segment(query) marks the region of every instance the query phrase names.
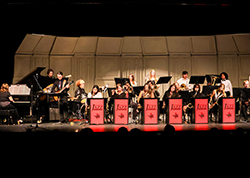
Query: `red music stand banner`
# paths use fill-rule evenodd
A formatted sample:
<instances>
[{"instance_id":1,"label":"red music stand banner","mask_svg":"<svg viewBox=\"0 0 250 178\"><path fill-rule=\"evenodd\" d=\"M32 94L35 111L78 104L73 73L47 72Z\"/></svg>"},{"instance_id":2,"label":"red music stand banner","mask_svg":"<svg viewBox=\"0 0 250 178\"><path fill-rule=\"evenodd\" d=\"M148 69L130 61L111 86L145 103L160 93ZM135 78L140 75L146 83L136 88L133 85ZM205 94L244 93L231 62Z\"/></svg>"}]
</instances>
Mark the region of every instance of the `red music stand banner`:
<instances>
[{"instance_id":1,"label":"red music stand banner","mask_svg":"<svg viewBox=\"0 0 250 178\"><path fill-rule=\"evenodd\" d=\"M158 124L158 99L156 98L144 98L143 100L144 110L143 108L143 113L142 113L143 115L142 124Z\"/></svg>"},{"instance_id":2,"label":"red music stand banner","mask_svg":"<svg viewBox=\"0 0 250 178\"><path fill-rule=\"evenodd\" d=\"M90 124L104 124L104 99L98 99L94 98L96 99L90 99Z\"/></svg>"},{"instance_id":3,"label":"red music stand banner","mask_svg":"<svg viewBox=\"0 0 250 178\"><path fill-rule=\"evenodd\" d=\"M127 99L114 99L114 124L128 124L128 106L129 100Z\"/></svg>"},{"instance_id":4,"label":"red music stand banner","mask_svg":"<svg viewBox=\"0 0 250 178\"><path fill-rule=\"evenodd\" d=\"M235 122L235 98L223 98L222 101L222 122L225 123Z\"/></svg>"},{"instance_id":5,"label":"red music stand banner","mask_svg":"<svg viewBox=\"0 0 250 178\"><path fill-rule=\"evenodd\" d=\"M195 99L195 123L208 123L208 99Z\"/></svg>"},{"instance_id":6,"label":"red music stand banner","mask_svg":"<svg viewBox=\"0 0 250 178\"><path fill-rule=\"evenodd\" d=\"M169 113L168 122L171 124L181 124L182 122L182 99L169 99L168 105L169 103L168 109Z\"/></svg>"}]
</instances>

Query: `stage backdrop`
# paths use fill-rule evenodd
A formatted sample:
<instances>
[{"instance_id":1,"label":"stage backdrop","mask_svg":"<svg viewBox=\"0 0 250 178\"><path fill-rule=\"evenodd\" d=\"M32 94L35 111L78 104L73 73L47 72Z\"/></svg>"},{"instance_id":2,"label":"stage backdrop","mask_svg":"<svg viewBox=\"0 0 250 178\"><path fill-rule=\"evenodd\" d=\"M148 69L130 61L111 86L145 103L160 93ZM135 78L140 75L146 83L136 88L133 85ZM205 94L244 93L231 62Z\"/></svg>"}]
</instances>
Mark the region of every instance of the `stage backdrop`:
<instances>
[{"instance_id":1,"label":"stage backdrop","mask_svg":"<svg viewBox=\"0 0 250 178\"><path fill-rule=\"evenodd\" d=\"M57 71L61 71L66 75L72 74L72 80L76 80L81 79L85 80L85 88L88 93L94 84L102 86L107 84L111 87L115 86L114 77L128 77L130 73L134 74L138 85L144 85L146 76L149 76L149 72L152 68L156 70L157 77L172 75L171 84L181 77L181 72L186 69L189 73L189 76L194 75L218 74L224 71L228 73L234 87L242 87L243 80L247 80L250 75L250 34L217 35L215 36L184 36L180 37L176 36L138 37L140 36L126 37L60 37L45 35L27 34L17 50L15 56L14 76L13 83L15 83L36 67L40 66L47 68L40 74L45 75L48 68L52 68L55 72L55 77ZM162 96L169 86L169 84L164 84L158 89ZM72 86L69 94L73 94L76 87Z\"/></svg>"}]
</instances>

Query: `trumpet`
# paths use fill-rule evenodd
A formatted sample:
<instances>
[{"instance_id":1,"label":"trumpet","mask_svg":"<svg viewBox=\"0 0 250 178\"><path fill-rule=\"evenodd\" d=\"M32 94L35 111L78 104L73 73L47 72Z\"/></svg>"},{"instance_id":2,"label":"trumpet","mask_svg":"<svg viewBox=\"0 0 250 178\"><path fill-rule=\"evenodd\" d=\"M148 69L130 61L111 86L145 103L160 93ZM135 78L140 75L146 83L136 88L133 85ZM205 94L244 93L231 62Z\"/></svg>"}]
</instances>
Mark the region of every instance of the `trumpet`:
<instances>
[{"instance_id":1,"label":"trumpet","mask_svg":"<svg viewBox=\"0 0 250 178\"><path fill-rule=\"evenodd\" d=\"M133 90L133 88L134 87L125 85L124 84L123 89L129 92L132 92Z\"/></svg>"}]
</instances>

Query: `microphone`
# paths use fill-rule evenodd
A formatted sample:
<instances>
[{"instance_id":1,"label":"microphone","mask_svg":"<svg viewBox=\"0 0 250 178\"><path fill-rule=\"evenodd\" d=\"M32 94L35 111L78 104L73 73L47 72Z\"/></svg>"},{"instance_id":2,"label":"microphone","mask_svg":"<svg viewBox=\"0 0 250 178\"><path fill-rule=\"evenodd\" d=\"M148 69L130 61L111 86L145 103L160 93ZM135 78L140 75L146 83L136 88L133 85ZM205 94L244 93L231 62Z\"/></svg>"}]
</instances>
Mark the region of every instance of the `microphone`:
<instances>
[{"instance_id":1,"label":"microphone","mask_svg":"<svg viewBox=\"0 0 250 178\"><path fill-rule=\"evenodd\" d=\"M71 73L70 75L65 76L65 78L71 78L72 77Z\"/></svg>"},{"instance_id":2,"label":"microphone","mask_svg":"<svg viewBox=\"0 0 250 178\"><path fill-rule=\"evenodd\" d=\"M104 88L104 93L105 93L109 85L110 84L106 84L106 86Z\"/></svg>"}]
</instances>

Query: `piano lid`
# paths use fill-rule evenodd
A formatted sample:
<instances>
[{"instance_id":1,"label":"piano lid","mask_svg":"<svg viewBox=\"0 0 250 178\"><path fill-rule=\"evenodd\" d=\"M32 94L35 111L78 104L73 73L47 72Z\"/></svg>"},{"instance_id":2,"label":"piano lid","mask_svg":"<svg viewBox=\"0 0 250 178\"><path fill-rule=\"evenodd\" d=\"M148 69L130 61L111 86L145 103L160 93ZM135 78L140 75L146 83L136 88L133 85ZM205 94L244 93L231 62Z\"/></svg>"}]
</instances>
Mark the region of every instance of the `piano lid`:
<instances>
[{"instance_id":1,"label":"piano lid","mask_svg":"<svg viewBox=\"0 0 250 178\"><path fill-rule=\"evenodd\" d=\"M46 68L44 67L36 67L34 70L29 73L15 84L27 84L28 87L31 87L32 84L34 87L34 92L40 90L37 85L36 80L35 82L34 76L37 76L38 78L38 80L42 88L44 88L49 85L55 82L56 79L52 79L48 77L40 75L41 71L42 71Z\"/></svg>"}]
</instances>

